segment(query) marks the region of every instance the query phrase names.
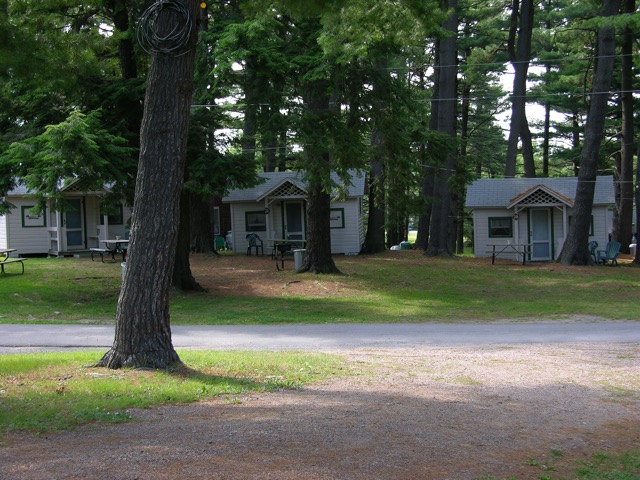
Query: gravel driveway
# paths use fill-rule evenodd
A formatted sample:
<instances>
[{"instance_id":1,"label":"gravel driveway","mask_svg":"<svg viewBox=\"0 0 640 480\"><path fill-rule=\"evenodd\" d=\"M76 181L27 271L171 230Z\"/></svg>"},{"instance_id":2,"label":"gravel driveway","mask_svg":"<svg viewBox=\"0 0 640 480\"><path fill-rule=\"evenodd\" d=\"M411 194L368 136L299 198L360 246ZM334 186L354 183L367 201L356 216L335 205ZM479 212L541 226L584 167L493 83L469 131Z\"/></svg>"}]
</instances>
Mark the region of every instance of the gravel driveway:
<instances>
[{"instance_id":1,"label":"gravel driveway","mask_svg":"<svg viewBox=\"0 0 640 480\"><path fill-rule=\"evenodd\" d=\"M5 479L315 479L470 479L504 478L537 479L553 464L555 478L572 477L566 467L597 452L619 452L640 447L640 344L607 344L536 345L465 347L427 347L400 349L362 349L338 352L346 357L353 374L298 390L220 399L190 405L133 411L134 422L116 425L91 425L71 431L41 435L13 434L0 447L0 478Z\"/></svg>"}]
</instances>

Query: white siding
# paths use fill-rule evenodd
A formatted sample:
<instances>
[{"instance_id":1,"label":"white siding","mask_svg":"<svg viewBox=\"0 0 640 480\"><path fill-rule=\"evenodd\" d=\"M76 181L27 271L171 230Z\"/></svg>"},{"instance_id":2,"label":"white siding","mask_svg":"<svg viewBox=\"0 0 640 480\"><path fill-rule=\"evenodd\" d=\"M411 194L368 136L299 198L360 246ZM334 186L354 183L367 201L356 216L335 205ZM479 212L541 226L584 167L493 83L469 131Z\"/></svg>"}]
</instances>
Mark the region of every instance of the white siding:
<instances>
[{"instance_id":1,"label":"white siding","mask_svg":"<svg viewBox=\"0 0 640 480\"><path fill-rule=\"evenodd\" d=\"M7 226L8 220L6 215L2 215L4 216L0 216L0 248L4 249L8 248L8 237Z\"/></svg>"},{"instance_id":2,"label":"white siding","mask_svg":"<svg viewBox=\"0 0 640 480\"><path fill-rule=\"evenodd\" d=\"M337 254L359 254L362 242L361 235L361 226L362 222L359 213L359 199L353 199L343 202L336 202L331 204L331 208L339 208L344 209L344 228L335 228L331 229L331 239L332 253Z\"/></svg>"},{"instance_id":3,"label":"white siding","mask_svg":"<svg viewBox=\"0 0 640 480\"><path fill-rule=\"evenodd\" d=\"M526 215L520 213L518 222L513 222L514 235L510 238L490 238L488 229L489 217L513 217L513 212L503 209L476 209L474 212L474 253L476 257L484 257L491 256L489 244L499 244L516 243L515 238L515 229L518 228L519 239L517 243L526 242ZM502 255L507 259L517 260L515 253L512 255Z\"/></svg>"},{"instance_id":4,"label":"white siding","mask_svg":"<svg viewBox=\"0 0 640 480\"><path fill-rule=\"evenodd\" d=\"M332 203L330 208L344 208L344 215L345 227L331 229L332 254L357 254L364 239L364 230L361 216L359 212L360 199L353 199L343 202ZM249 211L259 211L265 208L262 203L244 203L236 202L231 204L231 217L233 241L233 252L246 254L247 244L246 238L247 232L245 222L245 213ZM267 222L267 232L256 232L264 242L264 250L266 255L270 255L272 246L267 239L278 239L283 238L282 225L282 208L274 201L269 207L270 211Z\"/></svg>"},{"instance_id":5,"label":"white siding","mask_svg":"<svg viewBox=\"0 0 640 480\"><path fill-rule=\"evenodd\" d=\"M7 215L0 218L0 246L17 249L16 254L58 254L58 246L55 240L58 234L55 220L58 214L48 209L46 216L46 226L40 227L24 227L22 220L22 206L34 206L34 200L14 197L10 200L16 207ZM100 225L100 198L88 195L85 199L85 210L83 218L85 224L84 239L88 248L99 246L99 239L112 238L117 235L124 236L126 225L111 225L107 235L105 225ZM131 208L123 206L123 223L131 217Z\"/></svg>"},{"instance_id":6,"label":"white siding","mask_svg":"<svg viewBox=\"0 0 640 480\"><path fill-rule=\"evenodd\" d=\"M15 255L26 254L37 254L48 253L49 249L49 237L48 226L36 227L23 227L22 222L22 206L34 206L34 201L29 199L16 198L12 198L11 201L16 207L6 216L7 222L7 229L8 238L7 247L16 249ZM44 215L48 222L49 215Z\"/></svg>"},{"instance_id":7,"label":"white siding","mask_svg":"<svg viewBox=\"0 0 640 480\"><path fill-rule=\"evenodd\" d=\"M490 255L488 244L506 244L510 241L514 243L527 243L529 239L529 227L527 210L520 211L518 221L513 223L514 232L516 228L518 235L511 238L489 238L488 227L488 218L493 217L513 217L513 211L498 208L488 209L476 208L474 212L474 253L476 257L486 257ZM606 206L593 206L593 216L594 229L593 235L589 237L589 241L596 240L601 247L607 244L612 224L612 214ZM554 258L557 258L561 251L566 235L566 229L563 225L563 211L559 208L553 208L552 227L553 237L552 241ZM505 254L504 258L516 260L515 254L510 256ZM572 215L572 209L567 209L567 218Z\"/></svg>"}]
</instances>

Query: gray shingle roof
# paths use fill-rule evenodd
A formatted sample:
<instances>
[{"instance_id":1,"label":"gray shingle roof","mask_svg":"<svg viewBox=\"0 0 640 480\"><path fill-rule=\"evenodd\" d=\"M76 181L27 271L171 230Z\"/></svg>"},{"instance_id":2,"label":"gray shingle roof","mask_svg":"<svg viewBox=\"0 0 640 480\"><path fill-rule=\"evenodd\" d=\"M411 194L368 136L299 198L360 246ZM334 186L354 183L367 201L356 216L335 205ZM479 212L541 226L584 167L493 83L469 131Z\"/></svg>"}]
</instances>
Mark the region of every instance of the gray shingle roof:
<instances>
[{"instance_id":1,"label":"gray shingle roof","mask_svg":"<svg viewBox=\"0 0 640 480\"><path fill-rule=\"evenodd\" d=\"M286 172L273 172L259 173L258 176L264 179L265 182L253 187L245 189L235 189L230 191L227 196L223 197L223 202L256 201L269 195L269 193L275 190L285 182L288 181L306 191L306 182L302 180L303 172L288 171ZM348 186L348 196L350 198L363 196L365 191L365 174L354 170L350 170L352 185ZM332 173L331 178L339 186L342 182L337 174Z\"/></svg>"},{"instance_id":2,"label":"gray shingle roof","mask_svg":"<svg viewBox=\"0 0 640 480\"><path fill-rule=\"evenodd\" d=\"M466 207L470 208L493 207L505 207L517 196L538 185L543 185L574 202L577 185L577 177L560 177L558 178L518 178L482 179L476 180L467 187ZM613 176L598 176L594 196L594 205L607 205L615 203L614 192Z\"/></svg>"}]
</instances>

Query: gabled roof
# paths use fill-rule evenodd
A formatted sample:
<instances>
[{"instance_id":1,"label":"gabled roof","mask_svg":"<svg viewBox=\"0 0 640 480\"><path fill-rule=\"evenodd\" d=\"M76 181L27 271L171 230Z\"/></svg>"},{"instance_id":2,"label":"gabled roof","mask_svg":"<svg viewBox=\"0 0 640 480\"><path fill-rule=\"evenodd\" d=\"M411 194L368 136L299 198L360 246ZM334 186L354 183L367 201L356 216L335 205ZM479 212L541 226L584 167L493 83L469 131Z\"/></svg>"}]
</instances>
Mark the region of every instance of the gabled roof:
<instances>
[{"instance_id":1,"label":"gabled roof","mask_svg":"<svg viewBox=\"0 0 640 480\"><path fill-rule=\"evenodd\" d=\"M288 172L271 172L259 173L258 176L262 178L264 182L256 186L244 189L235 189L230 191L227 196L223 197L223 201L228 203L239 202L259 202L270 196L284 196L302 198L306 196L307 189L307 185L303 178L304 172L286 171ZM350 170L351 178L351 184L347 188L347 197L351 198L355 198L364 196L365 190L365 174L354 170ZM336 173L332 173L331 178L337 184L341 186L342 182Z\"/></svg>"},{"instance_id":2,"label":"gabled roof","mask_svg":"<svg viewBox=\"0 0 640 480\"><path fill-rule=\"evenodd\" d=\"M570 207L574 207L574 201L571 199L555 191L543 184L539 184L531 188L511 199L506 207L511 208L518 204L538 205L545 204L562 203Z\"/></svg>"},{"instance_id":3,"label":"gabled roof","mask_svg":"<svg viewBox=\"0 0 640 480\"><path fill-rule=\"evenodd\" d=\"M284 177L279 180L275 179L275 183L271 189L267 190L259 197L255 200L262 201L265 197L272 196L279 196L291 198L305 198L307 195L306 185L299 179L294 179L290 177Z\"/></svg>"},{"instance_id":4,"label":"gabled roof","mask_svg":"<svg viewBox=\"0 0 640 480\"><path fill-rule=\"evenodd\" d=\"M110 185L104 185L103 190L98 191L88 188L86 183L77 178L73 179L68 179L59 183L60 192L65 193L71 193L94 194L98 195L103 194L110 189ZM19 183L15 188L7 192L7 197L19 197L33 195L34 191L28 189L23 183Z\"/></svg>"},{"instance_id":5,"label":"gabled roof","mask_svg":"<svg viewBox=\"0 0 640 480\"><path fill-rule=\"evenodd\" d=\"M466 208L509 208L529 198L531 194L542 192L569 206L574 206L576 190L578 181L577 177L560 177L556 178L513 178L491 179L480 179L473 182L467 187ZM613 176L599 176L596 180L594 196L594 205L611 205L615 204Z\"/></svg>"}]
</instances>

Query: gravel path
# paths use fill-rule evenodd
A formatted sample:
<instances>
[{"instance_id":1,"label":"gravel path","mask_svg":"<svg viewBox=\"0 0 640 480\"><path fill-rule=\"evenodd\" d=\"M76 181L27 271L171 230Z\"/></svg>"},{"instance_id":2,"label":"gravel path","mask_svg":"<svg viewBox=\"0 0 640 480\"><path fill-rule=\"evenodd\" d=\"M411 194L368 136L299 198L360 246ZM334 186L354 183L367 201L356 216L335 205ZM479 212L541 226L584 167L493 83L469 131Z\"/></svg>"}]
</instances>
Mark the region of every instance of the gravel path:
<instances>
[{"instance_id":1,"label":"gravel path","mask_svg":"<svg viewBox=\"0 0 640 480\"><path fill-rule=\"evenodd\" d=\"M542 464L552 462L558 479L567 466L598 451L619 452L640 447L640 343L623 344L598 344L449 347L428 346L402 349L362 349L338 352L346 357L353 374L296 390L228 399L222 398L191 405L133 411L134 422L116 425L90 425L76 430L42 435L20 434L10 435L0 447L0 479L285 479L485 479L489 477L532 479L544 474Z\"/></svg>"}]
</instances>

